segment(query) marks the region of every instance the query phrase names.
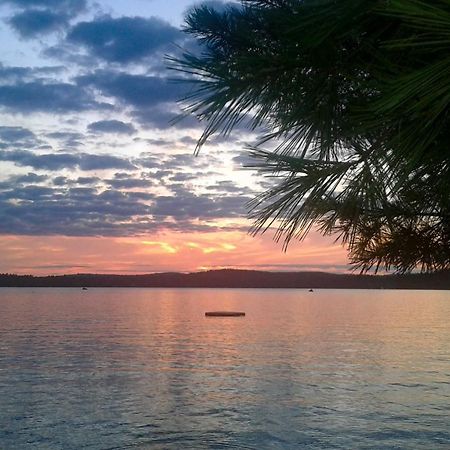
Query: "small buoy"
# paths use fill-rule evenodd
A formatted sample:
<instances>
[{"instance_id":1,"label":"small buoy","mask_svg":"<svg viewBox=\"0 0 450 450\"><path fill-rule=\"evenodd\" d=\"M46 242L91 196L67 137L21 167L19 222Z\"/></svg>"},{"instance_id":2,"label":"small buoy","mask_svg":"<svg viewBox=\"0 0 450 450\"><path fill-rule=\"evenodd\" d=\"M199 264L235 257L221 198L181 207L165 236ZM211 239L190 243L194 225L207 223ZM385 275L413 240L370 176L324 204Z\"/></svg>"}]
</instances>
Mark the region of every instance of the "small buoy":
<instances>
[{"instance_id":1,"label":"small buoy","mask_svg":"<svg viewBox=\"0 0 450 450\"><path fill-rule=\"evenodd\" d=\"M205 312L205 316L212 317L230 317L245 316L245 312L225 311L213 311L209 312Z\"/></svg>"}]
</instances>

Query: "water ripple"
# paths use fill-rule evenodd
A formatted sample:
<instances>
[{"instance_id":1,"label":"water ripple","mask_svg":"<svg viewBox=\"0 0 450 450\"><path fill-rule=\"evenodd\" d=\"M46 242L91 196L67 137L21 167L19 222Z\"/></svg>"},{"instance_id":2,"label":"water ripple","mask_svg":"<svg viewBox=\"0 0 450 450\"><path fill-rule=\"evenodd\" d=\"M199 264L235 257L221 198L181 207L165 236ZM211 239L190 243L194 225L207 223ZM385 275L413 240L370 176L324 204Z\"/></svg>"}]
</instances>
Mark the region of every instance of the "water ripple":
<instances>
[{"instance_id":1,"label":"water ripple","mask_svg":"<svg viewBox=\"0 0 450 450\"><path fill-rule=\"evenodd\" d=\"M0 449L147 449L388 449L450 449L450 294L446 292L394 291L315 291L314 296L298 290L223 290L91 289L82 295L76 289L0 289ZM217 320L205 319L204 310L234 309L247 311L246 317Z\"/></svg>"}]
</instances>

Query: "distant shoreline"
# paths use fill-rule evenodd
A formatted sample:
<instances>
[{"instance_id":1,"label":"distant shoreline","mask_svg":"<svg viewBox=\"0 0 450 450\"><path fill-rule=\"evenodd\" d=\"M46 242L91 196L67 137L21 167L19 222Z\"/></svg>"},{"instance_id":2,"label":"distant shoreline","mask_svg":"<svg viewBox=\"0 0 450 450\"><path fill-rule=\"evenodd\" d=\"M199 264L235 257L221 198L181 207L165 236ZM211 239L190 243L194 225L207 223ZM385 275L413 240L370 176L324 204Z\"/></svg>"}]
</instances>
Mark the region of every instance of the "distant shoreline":
<instances>
[{"instance_id":1,"label":"distant shoreline","mask_svg":"<svg viewBox=\"0 0 450 450\"><path fill-rule=\"evenodd\" d=\"M435 290L450 290L450 270L427 274L364 275L346 274L337 274L322 272L278 272L223 269L202 272L188 273L159 273L140 275L75 274L71 275L41 276L6 274L0 274L0 287L55 287L92 288L96 287L151 288L257 288L280 289L286 288L297 289L400 289Z\"/></svg>"}]
</instances>

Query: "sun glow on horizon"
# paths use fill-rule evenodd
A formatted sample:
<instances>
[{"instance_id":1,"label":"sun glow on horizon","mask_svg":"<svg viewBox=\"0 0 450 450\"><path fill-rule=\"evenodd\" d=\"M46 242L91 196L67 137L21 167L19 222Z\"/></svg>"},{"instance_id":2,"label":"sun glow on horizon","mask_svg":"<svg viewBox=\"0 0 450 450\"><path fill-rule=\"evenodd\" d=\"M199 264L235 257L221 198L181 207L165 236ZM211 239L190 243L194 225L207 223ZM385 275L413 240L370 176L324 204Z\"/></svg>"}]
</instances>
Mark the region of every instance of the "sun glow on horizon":
<instances>
[{"instance_id":1,"label":"sun glow on horizon","mask_svg":"<svg viewBox=\"0 0 450 450\"><path fill-rule=\"evenodd\" d=\"M276 243L267 235L252 237L241 231L233 231L209 233L194 232L188 233L166 231L146 239L141 236L129 237L4 236L0 236L0 249L2 256L0 263L0 273L12 273L42 275L73 273L145 273L178 271L187 272L225 268L272 270L321 270L343 272L348 270L346 253L344 249L330 240L314 234L303 243L293 242L287 253L283 252L280 245Z\"/></svg>"}]
</instances>

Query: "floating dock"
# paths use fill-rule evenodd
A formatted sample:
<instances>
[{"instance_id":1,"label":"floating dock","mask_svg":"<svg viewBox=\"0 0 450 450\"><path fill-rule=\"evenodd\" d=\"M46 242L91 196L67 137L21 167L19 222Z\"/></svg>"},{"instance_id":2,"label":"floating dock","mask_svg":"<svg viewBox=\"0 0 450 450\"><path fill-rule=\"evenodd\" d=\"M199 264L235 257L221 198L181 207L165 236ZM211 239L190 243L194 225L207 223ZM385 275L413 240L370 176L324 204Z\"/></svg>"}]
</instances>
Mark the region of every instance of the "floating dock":
<instances>
[{"instance_id":1,"label":"floating dock","mask_svg":"<svg viewBox=\"0 0 450 450\"><path fill-rule=\"evenodd\" d=\"M245 312L227 311L212 311L208 312L205 312L205 316L210 317L230 317L245 316Z\"/></svg>"}]
</instances>

